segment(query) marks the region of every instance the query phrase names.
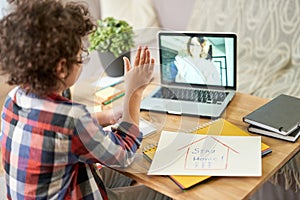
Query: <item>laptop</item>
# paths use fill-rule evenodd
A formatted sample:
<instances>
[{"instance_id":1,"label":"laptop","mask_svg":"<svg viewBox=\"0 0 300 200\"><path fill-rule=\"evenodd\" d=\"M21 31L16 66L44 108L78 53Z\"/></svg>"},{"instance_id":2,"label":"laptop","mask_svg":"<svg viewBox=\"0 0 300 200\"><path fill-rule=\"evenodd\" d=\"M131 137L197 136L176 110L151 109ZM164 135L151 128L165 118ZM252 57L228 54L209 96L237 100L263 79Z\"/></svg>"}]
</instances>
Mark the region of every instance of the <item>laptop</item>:
<instances>
[{"instance_id":1,"label":"laptop","mask_svg":"<svg viewBox=\"0 0 300 200\"><path fill-rule=\"evenodd\" d=\"M141 110L145 110L163 112L170 114L183 115L191 115L216 118L220 117L228 105L235 95L237 86L236 80L237 76L237 37L235 33L220 33L215 32L211 33L201 32L182 32L162 31L158 33L158 40L160 72L160 85L141 101Z\"/></svg>"}]
</instances>

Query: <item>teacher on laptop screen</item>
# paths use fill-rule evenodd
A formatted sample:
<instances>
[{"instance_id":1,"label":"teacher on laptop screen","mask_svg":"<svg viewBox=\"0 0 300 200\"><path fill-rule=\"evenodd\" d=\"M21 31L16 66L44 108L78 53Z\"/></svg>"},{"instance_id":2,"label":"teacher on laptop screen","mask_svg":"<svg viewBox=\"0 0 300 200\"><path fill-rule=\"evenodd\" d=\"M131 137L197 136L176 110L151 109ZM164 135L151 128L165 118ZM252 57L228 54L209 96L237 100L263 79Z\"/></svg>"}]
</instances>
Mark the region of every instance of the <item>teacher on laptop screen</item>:
<instances>
[{"instance_id":1,"label":"teacher on laptop screen","mask_svg":"<svg viewBox=\"0 0 300 200\"><path fill-rule=\"evenodd\" d=\"M149 110L177 114L193 115L211 117L219 117L224 111L231 100L234 96L236 91L236 34L232 33L220 33L168 32L158 32L159 61L160 65L161 85L142 101L141 110Z\"/></svg>"},{"instance_id":2,"label":"teacher on laptop screen","mask_svg":"<svg viewBox=\"0 0 300 200\"><path fill-rule=\"evenodd\" d=\"M207 45L207 39L200 37L194 36L196 37L190 37L187 43L187 51L181 53L182 55L178 54L175 58L174 62L170 66L175 74L176 72L175 81L178 82L184 82L182 83L188 82L198 84L203 84L216 85L214 84L220 85L221 81L220 68L212 62L212 45Z\"/></svg>"}]
</instances>

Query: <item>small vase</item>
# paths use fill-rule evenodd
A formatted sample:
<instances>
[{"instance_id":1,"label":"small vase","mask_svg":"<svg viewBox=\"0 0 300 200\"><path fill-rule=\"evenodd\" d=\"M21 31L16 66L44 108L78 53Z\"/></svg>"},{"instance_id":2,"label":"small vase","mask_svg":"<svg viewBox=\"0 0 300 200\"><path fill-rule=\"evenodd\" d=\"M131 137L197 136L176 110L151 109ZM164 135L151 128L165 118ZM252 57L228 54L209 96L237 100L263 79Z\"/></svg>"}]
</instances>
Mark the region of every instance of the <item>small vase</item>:
<instances>
[{"instance_id":1,"label":"small vase","mask_svg":"<svg viewBox=\"0 0 300 200\"><path fill-rule=\"evenodd\" d=\"M105 70L106 74L111 77L119 77L124 75L124 66L123 57L125 56L130 59L130 51L126 52L122 54L118 57L115 57L113 53L109 52L99 52L98 50L98 56L99 54L100 61Z\"/></svg>"}]
</instances>

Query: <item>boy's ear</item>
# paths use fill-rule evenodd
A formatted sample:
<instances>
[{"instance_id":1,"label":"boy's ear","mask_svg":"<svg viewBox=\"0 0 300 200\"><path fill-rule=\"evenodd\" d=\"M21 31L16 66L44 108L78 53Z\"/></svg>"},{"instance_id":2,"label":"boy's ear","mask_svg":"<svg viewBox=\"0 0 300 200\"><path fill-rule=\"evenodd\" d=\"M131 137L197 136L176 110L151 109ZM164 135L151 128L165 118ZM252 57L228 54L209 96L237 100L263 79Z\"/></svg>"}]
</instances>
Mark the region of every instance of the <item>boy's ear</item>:
<instances>
[{"instance_id":1,"label":"boy's ear","mask_svg":"<svg viewBox=\"0 0 300 200\"><path fill-rule=\"evenodd\" d=\"M62 58L57 64L56 68L56 72L57 76L61 79L65 79L68 75L68 70L66 64L67 66L67 62L65 58Z\"/></svg>"}]
</instances>

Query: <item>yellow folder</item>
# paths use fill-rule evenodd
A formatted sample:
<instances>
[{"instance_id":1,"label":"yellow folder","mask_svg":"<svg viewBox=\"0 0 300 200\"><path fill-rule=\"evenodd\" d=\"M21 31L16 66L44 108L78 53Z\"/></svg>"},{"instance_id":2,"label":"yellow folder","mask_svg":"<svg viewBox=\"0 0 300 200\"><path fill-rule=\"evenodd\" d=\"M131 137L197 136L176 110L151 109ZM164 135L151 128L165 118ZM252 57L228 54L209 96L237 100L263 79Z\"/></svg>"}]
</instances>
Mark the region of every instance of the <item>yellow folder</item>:
<instances>
[{"instance_id":1,"label":"yellow folder","mask_svg":"<svg viewBox=\"0 0 300 200\"><path fill-rule=\"evenodd\" d=\"M195 134L219 135L226 136L247 136L251 135L249 134L243 130L224 119L220 118L221 119L218 119L202 125L192 130L188 131L189 132ZM197 176L177 175L172 175L168 176L182 189L187 189L211 177L209 176ZM150 145L144 149L143 153L146 158L151 161L153 158L156 151L156 145ZM272 152L271 147L264 143L261 143L261 146L262 156Z\"/></svg>"}]
</instances>

